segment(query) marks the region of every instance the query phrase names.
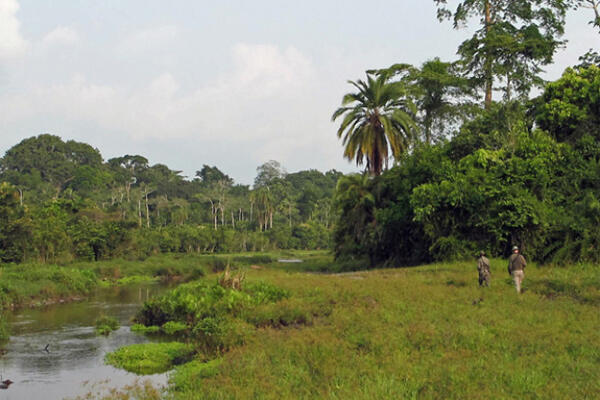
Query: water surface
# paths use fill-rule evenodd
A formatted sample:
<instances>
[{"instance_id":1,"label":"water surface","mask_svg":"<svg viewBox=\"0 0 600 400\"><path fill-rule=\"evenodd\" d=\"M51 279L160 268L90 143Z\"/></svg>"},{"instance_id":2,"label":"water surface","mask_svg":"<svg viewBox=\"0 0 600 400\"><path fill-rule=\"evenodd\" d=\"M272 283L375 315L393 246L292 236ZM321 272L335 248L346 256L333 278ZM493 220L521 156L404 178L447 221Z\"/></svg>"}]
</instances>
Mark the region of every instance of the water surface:
<instances>
[{"instance_id":1,"label":"water surface","mask_svg":"<svg viewBox=\"0 0 600 400\"><path fill-rule=\"evenodd\" d=\"M42 399L46 400L61 399L85 394L94 388L94 384L107 381L110 387L120 387L133 383L139 376L104 364L104 357L106 353L125 345L147 342L149 339L145 336L130 332L131 318L139 309L142 302L165 290L164 286L150 285L142 287L122 287L98 290L89 300L66 304L55 305L43 308L22 310L9 315L12 338L3 346L7 353L0 357L0 371L1 377L15 382L5 390L0 390L0 400ZM106 337L96 335L94 329L95 321L101 314L119 319L121 327ZM166 385L166 373L141 377L142 380L149 379L159 385Z\"/></svg>"}]
</instances>

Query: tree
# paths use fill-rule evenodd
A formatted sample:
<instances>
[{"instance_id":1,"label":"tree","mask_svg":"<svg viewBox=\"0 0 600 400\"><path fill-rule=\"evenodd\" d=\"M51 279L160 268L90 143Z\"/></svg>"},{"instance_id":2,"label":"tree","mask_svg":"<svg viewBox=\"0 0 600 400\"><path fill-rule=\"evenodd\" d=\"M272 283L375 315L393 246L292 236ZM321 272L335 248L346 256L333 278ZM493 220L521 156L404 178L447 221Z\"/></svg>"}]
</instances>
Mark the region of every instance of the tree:
<instances>
[{"instance_id":1,"label":"tree","mask_svg":"<svg viewBox=\"0 0 600 400\"><path fill-rule=\"evenodd\" d=\"M130 196L131 186L139 182L140 174L148 168L148 161L145 157L138 155L125 155L125 156L109 159L108 164L117 172L120 182L124 185L128 202L130 202Z\"/></svg>"},{"instance_id":2,"label":"tree","mask_svg":"<svg viewBox=\"0 0 600 400\"><path fill-rule=\"evenodd\" d=\"M377 72L391 75L398 79L405 84L417 108L416 122L419 124L425 143L430 144L436 139L447 136L448 130L467 117L472 109L473 85L470 80L461 76L458 63L444 62L437 58L424 62L419 69L406 64L397 64Z\"/></svg>"},{"instance_id":3,"label":"tree","mask_svg":"<svg viewBox=\"0 0 600 400\"><path fill-rule=\"evenodd\" d=\"M257 218L260 230L266 230L273 227L273 214L274 208L273 199L273 195L271 191L268 186L261 186L251 192L251 201L256 205L257 211L256 209Z\"/></svg>"},{"instance_id":4,"label":"tree","mask_svg":"<svg viewBox=\"0 0 600 400\"><path fill-rule=\"evenodd\" d=\"M536 121L541 128L549 132L559 141L575 142L586 136L591 136L593 142L597 142L600 137L600 67L592 65L587 68L567 69L560 79L547 85L546 89L541 98Z\"/></svg>"},{"instance_id":5,"label":"tree","mask_svg":"<svg viewBox=\"0 0 600 400\"><path fill-rule=\"evenodd\" d=\"M338 182L334 202L338 217L335 227L334 236L335 246L334 251L336 259L349 255L368 256L370 262L374 262L375 250L373 243L375 216L375 197L372 191L373 182L367 174L353 174L342 177Z\"/></svg>"},{"instance_id":6,"label":"tree","mask_svg":"<svg viewBox=\"0 0 600 400\"><path fill-rule=\"evenodd\" d=\"M600 0L575 0L574 8L584 8L591 9L594 14L594 18L588 23L599 29L600 29Z\"/></svg>"},{"instance_id":7,"label":"tree","mask_svg":"<svg viewBox=\"0 0 600 400\"><path fill-rule=\"evenodd\" d=\"M492 101L492 93L496 78L504 82L503 89L506 97L510 98L513 88L520 95L526 95L532 86L540 84L539 74L542 66L551 64L554 53L563 44L558 39L564 31L565 15L570 3L565 0L460 0L454 10L447 7L448 0L434 0L438 7L438 19L443 20L448 19L453 20L455 29L465 26L470 19L478 17L481 28L477 30L473 36L462 43L458 51L466 72L476 79L484 89L485 97L484 104L486 109L490 108Z\"/></svg>"},{"instance_id":8,"label":"tree","mask_svg":"<svg viewBox=\"0 0 600 400\"><path fill-rule=\"evenodd\" d=\"M0 262L15 262L22 261L25 257L25 253L26 249L29 245L31 237L30 222L24 215L24 208L20 203L20 197L17 188L5 181L0 184Z\"/></svg>"},{"instance_id":9,"label":"tree","mask_svg":"<svg viewBox=\"0 0 600 400\"><path fill-rule=\"evenodd\" d=\"M588 22L592 25L600 30L600 1L596 0L575 0L574 5L573 5L575 9L582 8L592 9L594 18ZM585 67L594 64L600 66L600 55L595 49L590 49L586 54L582 55L579 59L581 62L580 66Z\"/></svg>"},{"instance_id":10,"label":"tree","mask_svg":"<svg viewBox=\"0 0 600 400\"><path fill-rule=\"evenodd\" d=\"M408 97L405 85L401 82L390 82L391 74L374 71L367 71L367 80L348 81L359 92L346 94L343 98L341 107L336 110L332 116L333 121L342 116L343 120L337 132L339 138L343 137L344 155L349 160L356 159L357 165L362 165L366 160L366 169L372 175L379 175L383 169L387 168L390 155L396 158L407 151L414 138L415 125L414 120L415 108Z\"/></svg>"},{"instance_id":11,"label":"tree","mask_svg":"<svg viewBox=\"0 0 600 400\"><path fill-rule=\"evenodd\" d=\"M287 174L286 170L282 167L280 163L274 160L271 160L257 167L257 175L254 182L254 188L268 186L273 183L276 179L280 179L284 178Z\"/></svg>"},{"instance_id":12,"label":"tree","mask_svg":"<svg viewBox=\"0 0 600 400\"><path fill-rule=\"evenodd\" d=\"M229 185L233 185L233 179L226 174L221 171L215 166L211 167L205 164L204 164L201 170L196 171L196 177L198 177L204 187L209 187L214 184L220 181L225 181Z\"/></svg>"},{"instance_id":13,"label":"tree","mask_svg":"<svg viewBox=\"0 0 600 400\"><path fill-rule=\"evenodd\" d=\"M50 191L53 198L57 198L62 190L66 188L68 183L75 179L79 168L86 167L94 169L101 169L102 158L98 150L86 144L73 141L63 142L60 137L48 134L43 134L36 137L32 137L22 141L8 150L0 162L0 170L4 178L19 187L36 187L41 191Z\"/></svg>"}]
</instances>

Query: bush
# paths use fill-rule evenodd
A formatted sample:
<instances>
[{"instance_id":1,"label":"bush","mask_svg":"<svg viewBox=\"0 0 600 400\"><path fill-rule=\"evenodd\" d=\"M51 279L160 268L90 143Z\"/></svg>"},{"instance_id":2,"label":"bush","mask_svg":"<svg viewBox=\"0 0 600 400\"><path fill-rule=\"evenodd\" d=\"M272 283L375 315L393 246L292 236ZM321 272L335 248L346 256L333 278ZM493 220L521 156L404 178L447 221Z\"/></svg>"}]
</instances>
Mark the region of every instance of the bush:
<instances>
[{"instance_id":1,"label":"bush","mask_svg":"<svg viewBox=\"0 0 600 400\"><path fill-rule=\"evenodd\" d=\"M96 320L95 325L95 329L97 334L106 335L115 330L119 329L119 324L118 320L112 317L102 316Z\"/></svg>"},{"instance_id":2,"label":"bush","mask_svg":"<svg viewBox=\"0 0 600 400\"><path fill-rule=\"evenodd\" d=\"M207 317L198 322L193 329L193 335L202 349L206 352L220 352L229 350L233 347L241 345L245 343L246 339L251 333L251 327L244 322L230 317L223 317L218 316L214 317Z\"/></svg>"},{"instance_id":3,"label":"bush","mask_svg":"<svg viewBox=\"0 0 600 400\"><path fill-rule=\"evenodd\" d=\"M161 329L163 332L169 335L172 335L186 331L188 328L186 324L181 322L169 321L162 326Z\"/></svg>"},{"instance_id":4,"label":"bush","mask_svg":"<svg viewBox=\"0 0 600 400\"><path fill-rule=\"evenodd\" d=\"M160 331L160 327L155 325L147 326L140 324L135 324L130 327L131 332L142 333L156 333Z\"/></svg>"}]
</instances>

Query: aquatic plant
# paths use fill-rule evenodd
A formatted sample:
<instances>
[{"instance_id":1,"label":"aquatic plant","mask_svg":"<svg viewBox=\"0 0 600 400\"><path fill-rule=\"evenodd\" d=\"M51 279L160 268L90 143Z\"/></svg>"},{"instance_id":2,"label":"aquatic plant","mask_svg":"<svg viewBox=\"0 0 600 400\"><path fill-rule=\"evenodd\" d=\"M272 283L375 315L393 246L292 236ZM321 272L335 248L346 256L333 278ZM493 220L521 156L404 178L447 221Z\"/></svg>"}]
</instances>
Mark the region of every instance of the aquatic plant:
<instances>
[{"instance_id":1,"label":"aquatic plant","mask_svg":"<svg viewBox=\"0 0 600 400\"><path fill-rule=\"evenodd\" d=\"M192 345L178 342L164 342L162 343L152 343L138 344L122 347L115 351L107 354L105 358L106 363L126 370L138 374L150 374L166 372L174 366L189 361L195 352Z\"/></svg>"},{"instance_id":2,"label":"aquatic plant","mask_svg":"<svg viewBox=\"0 0 600 400\"><path fill-rule=\"evenodd\" d=\"M97 334L104 335L109 335L113 331L119 329L119 323L117 319L112 317L101 315L95 322L95 330Z\"/></svg>"}]
</instances>

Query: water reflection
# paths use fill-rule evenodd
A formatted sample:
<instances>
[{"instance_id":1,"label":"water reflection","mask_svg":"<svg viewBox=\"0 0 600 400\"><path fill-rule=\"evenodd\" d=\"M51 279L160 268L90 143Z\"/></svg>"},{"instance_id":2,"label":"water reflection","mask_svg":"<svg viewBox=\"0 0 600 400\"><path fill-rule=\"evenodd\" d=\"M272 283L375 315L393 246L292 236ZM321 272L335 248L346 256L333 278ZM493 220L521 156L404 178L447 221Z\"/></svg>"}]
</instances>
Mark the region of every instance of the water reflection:
<instances>
[{"instance_id":1,"label":"water reflection","mask_svg":"<svg viewBox=\"0 0 600 400\"><path fill-rule=\"evenodd\" d=\"M86 390L84 383L89 382L93 383L109 379L112 386L121 386L133 383L138 376L104 365L103 359L106 353L125 345L147 342L147 337L130 332L131 319L143 301L165 290L166 288L156 285L151 287L113 288L99 291L90 300L74 303L53 306L42 309L24 310L9 316L12 337L4 347L7 351L0 359L0 373L4 379L10 379L15 382L6 390L0 390L0 399L60 399L84 394ZM119 319L121 327L107 337L96 335L93 328L95 320L102 314ZM161 374L150 377L157 384L166 385L166 374Z\"/></svg>"}]
</instances>

